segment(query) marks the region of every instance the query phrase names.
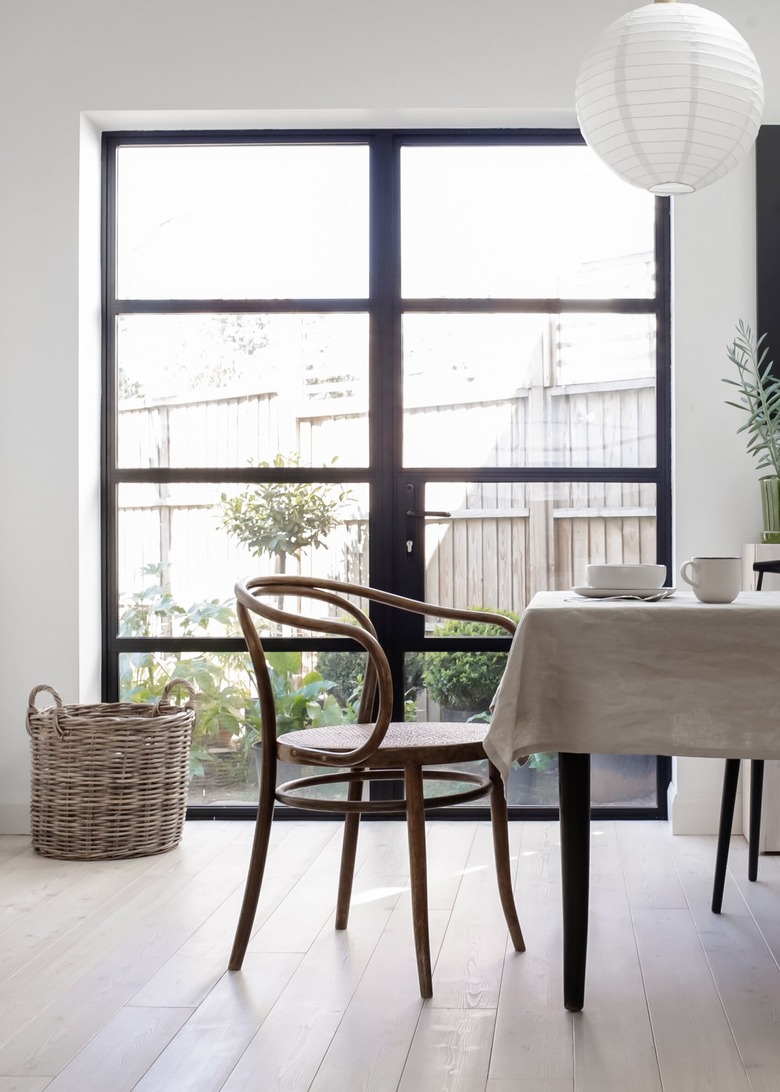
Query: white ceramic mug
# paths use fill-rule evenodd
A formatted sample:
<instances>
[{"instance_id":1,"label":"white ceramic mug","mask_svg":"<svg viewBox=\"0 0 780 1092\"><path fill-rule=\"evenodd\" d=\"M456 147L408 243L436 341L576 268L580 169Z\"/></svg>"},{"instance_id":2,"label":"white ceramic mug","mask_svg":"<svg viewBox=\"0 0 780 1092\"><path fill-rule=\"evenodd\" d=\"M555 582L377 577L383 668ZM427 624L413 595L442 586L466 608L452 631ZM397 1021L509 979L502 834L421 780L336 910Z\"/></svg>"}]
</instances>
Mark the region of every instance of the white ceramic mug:
<instances>
[{"instance_id":1,"label":"white ceramic mug","mask_svg":"<svg viewBox=\"0 0 780 1092\"><path fill-rule=\"evenodd\" d=\"M736 599L742 585L742 559L738 557L694 557L683 563L680 569L680 575L683 580L692 586L696 596L702 603L729 603Z\"/></svg>"}]
</instances>

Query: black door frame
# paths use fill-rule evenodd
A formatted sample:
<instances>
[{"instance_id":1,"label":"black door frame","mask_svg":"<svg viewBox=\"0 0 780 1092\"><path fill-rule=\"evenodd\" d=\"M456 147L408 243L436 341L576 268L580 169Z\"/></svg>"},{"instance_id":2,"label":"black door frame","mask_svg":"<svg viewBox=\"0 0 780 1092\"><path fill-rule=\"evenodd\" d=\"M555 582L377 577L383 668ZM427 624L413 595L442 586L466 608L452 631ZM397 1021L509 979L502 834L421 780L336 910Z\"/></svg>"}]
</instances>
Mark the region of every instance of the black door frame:
<instances>
[{"instance_id":1,"label":"black door frame","mask_svg":"<svg viewBox=\"0 0 780 1092\"><path fill-rule=\"evenodd\" d=\"M577 130L481 130L120 132L103 134L103 332L104 368L102 465L103 553L104 700L117 700L119 687L118 660L121 652L174 650L226 652L244 650L241 638L118 638L116 490L124 482L244 482L270 480L368 482L370 497L369 567L373 584L419 598L424 594L423 550L408 554L404 545L408 535L408 488L413 487L421 504L427 483L441 481L528 482L582 481L649 482L656 486L657 559L670 566L672 551L671 502L671 307L670 200L656 198L657 295L653 301L555 300L400 300L400 162L402 146L426 144L583 144ZM181 300L117 300L115 280L115 151L125 144L161 144L278 142L285 139L315 143L369 143L371 151L370 297L333 302L318 300ZM657 465L649 468L472 468L402 467L401 328L402 312L465 310L491 312L599 311L636 312L642 305L657 316L658 345L656 391ZM369 466L364 468L287 468L270 471L257 468L120 469L116 466L115 320L118 314L163 313L174 309L178 312L278 312L367 310L370 317L370 417L383 425L370 431ZM452 644L423 636L422 620L410 615L401 623L391 623L379 610L375 623L390 647L394 670L401 679L404 651L431 651ZM658 758L658 806L654 809L601 809L609 817L665 817L671 759ZM251 816L254 806L189 809L193 817ZM340 647L336 642L280 639L273 644L277 648ZM505 638L483 638L478 646L486 651L509 647ZM557 813L557 809L533 809L534 817L545 818ZM402 717L403 686L397 686L399 708L394 715ZM479 809L463 808L458 815L482 814ZM469 639L469 647L474 650L478 639Z\"/></svg>"}]
</instances>

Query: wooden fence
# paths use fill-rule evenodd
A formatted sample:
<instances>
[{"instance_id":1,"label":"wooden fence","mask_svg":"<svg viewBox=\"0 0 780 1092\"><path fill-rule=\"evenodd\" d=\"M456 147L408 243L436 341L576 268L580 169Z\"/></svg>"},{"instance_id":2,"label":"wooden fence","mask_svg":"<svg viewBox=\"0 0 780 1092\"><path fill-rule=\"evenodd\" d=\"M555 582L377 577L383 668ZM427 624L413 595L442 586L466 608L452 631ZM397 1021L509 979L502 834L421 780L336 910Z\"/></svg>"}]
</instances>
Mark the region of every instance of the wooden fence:
<instances>
[{"instance_id":1,"label":"wooden fence","mask_svg":"<svg viewBox=\"0 0 780 1092\"><path fill-rule=\"evenodd\" d=\"M588 561L655 561L655 486L646 484L548 483L429 485L425 507L446 510L452 515L426 524L426 579L429 598L447 604L495 606L520 613L536 590L566 588L583 581ZM536 386L517 392L511 400L452 403L409 409L404 425L410 440L407 465L476 466L634 467L653 464L655 457L655 393L651 381L636 380L571 387ZM119 415L120 466L243 466L249 461L271 460L277 452L300 451L303 465L328 464L336 452L342 465L365 465L367 414L339 400L316 403L316 412L291 417L273 392L126 408ZM217 516L220 487L175 483L168 485L126 485L120 491L120 585L124 597L144 586L143 565L166 563L174 593L181 602L230 597L236 576L258 571L260 563L221 531ZM310 551L299 559L302 570L368 582L366 492L355 486L353 507L324 550ZM414 451L414 437L427 436L426 450Z\"/></svg>"}]
</instances>

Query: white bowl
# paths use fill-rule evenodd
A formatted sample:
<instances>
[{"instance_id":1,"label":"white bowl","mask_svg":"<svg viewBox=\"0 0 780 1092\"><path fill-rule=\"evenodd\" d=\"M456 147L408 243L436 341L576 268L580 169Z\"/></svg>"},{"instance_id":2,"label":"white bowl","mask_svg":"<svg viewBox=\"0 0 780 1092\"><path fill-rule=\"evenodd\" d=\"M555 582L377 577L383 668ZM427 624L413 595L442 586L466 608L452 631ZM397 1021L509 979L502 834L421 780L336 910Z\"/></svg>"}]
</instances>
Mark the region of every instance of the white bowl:
<instances>
[{"instance_id":1,"label":"white bowl","mask_svg":"<svg viewBox=\"0 0 780 1092\"><path fill-rule=\"evenodd\" d=\"M661 588L666 577L666 566L649 564L588 564L586 570L587 583L591 588L613 589L617 590L628 589L656 589Z\"/></svg>"}]
</instances>

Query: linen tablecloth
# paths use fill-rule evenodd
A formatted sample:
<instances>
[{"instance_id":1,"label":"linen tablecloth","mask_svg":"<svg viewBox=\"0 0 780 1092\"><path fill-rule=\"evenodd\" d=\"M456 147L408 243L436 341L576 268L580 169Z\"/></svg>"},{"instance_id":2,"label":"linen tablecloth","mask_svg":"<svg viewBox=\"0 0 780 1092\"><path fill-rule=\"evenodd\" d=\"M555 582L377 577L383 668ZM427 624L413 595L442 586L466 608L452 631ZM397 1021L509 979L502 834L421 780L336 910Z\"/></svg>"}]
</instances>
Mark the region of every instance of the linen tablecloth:
<instances>
[{"instance_id":1,"label":"linen tablecloth","mask_svg":"<svg viewBox=\"0 0 780 1092\"><path fill-rule=\"evenodd\" d=\"M571 592L538 592L526 609L512 643L503 677L494 700L492 720L484 743L487 754L506 779L512 761L535 752L605 753L780 758L780 592L742 592L732 604L702 604L690 593L680 592L658 602L588 599Z\"/></svg>"}]
</instances>

